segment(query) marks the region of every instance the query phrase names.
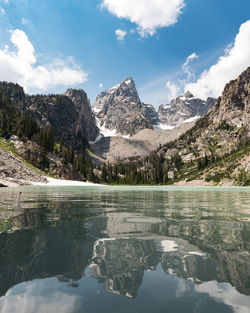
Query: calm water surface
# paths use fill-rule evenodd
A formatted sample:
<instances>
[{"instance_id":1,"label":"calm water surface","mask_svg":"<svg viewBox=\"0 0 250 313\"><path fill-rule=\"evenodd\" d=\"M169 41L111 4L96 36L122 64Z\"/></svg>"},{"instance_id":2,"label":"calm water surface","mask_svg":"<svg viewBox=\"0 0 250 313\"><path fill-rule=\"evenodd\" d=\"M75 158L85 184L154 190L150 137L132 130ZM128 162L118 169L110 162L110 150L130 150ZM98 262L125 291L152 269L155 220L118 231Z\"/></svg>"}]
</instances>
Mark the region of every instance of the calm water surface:
<instances>
[{"instance_id":1,"label":"calm water surface","mask_svg":"<svg viewBox=\"0 0 250 313\"><path fill-rule=\"evenodd\" d=\"M0 313L60 313L83 312L92 313L100 312L115 313L127 312L138 313L187 313L191 312L214 313L234 312L241 313L250 312L250 188L164 188L116 187L60 188L34 187L17 189L0 189Z\"/></svg>"}]
</instances>

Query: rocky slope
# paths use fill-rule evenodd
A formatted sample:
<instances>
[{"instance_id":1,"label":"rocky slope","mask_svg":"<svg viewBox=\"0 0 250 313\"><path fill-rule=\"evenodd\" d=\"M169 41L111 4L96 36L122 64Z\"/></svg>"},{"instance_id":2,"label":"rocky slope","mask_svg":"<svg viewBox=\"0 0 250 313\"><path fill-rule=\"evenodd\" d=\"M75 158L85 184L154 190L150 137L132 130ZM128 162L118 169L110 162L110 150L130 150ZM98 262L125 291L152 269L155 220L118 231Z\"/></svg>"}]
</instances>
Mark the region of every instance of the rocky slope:
<instances>
[{"instance_id":1,"label":"rocky slope","mask_svg":"<svg viewBox=\"0 0 250 313\"><path fill-rule=\"evenodd\" d=\"M124 138L120 136L107 137L103 137L96 143L91 145L92 150L103 162L108 161L112 163L116 162L118 160L126 160L130 158L136 158L149 155L152 151L156 150L159 146L167 143L178 138L188 130L193 127L194 123L186 123L175 128L171 130L160 130L144 129L140 131L134 135L128 138Z\"/></svg>"},{"instance_id":2,"label":"rocky slope","mask_svg":"<svg viewBox=\"0 0 250 313\"><path fill-rule=\"evenodd\" d=\"M211 108L215 103L216 99L208 98L206 102L198 98L195 98L190 92L186 92L185 95L177 97L170 102L170 104L160 105L158 111L158 118L160 123L164 125L175 126L179 125L186 121L189 121L197 119L206 115Z\"/></svg>"},{"instance_id":3,"label":"rocky slope","mask_svg":"<svg viewBox=\"0 0 250 313\"><path fill-rule=\"evenodd\" d=\"M42 174L25 164L21 158L16 156L11 152L7 152L0 148L0 186L2 187L6 186L9 187L26 186L31 185L32 182L39 182L46 183L46 178Z\"/></svg>"},{"instance_id":4,"label":"rocky slope","mask_svg":"<svg viewBox=\"0 0 250 313\"><path fill-rule=\"evenodd\" d=\"M141 103L140 99L136 90L134 82L132 78L128 78L119 84L106 91L103 92L97 97L92 109L96 112L96 116L100 127L102 132L105 134L105 130L113 130L115 135L117 133L125 136L130 136L145 128L149 129L153 129L152 123L151 123L146 114L145 105Z\"/></svg>"},{"instance_id":5,"label":"rocky slope","mask_svg":"<svg viewBox=\"0 0 250 313\"><path fill-rule=\"evenodd\" d=\"M0 187L8 187L29 186L35 183L46 183L48 182L45 175L49 174L54 176L54 178L70 180L86 181L86 178L77 170L73 166L70 162L67 162L57 155L52 153L45 154L41 147L37 144L31 141L22 141L16 136L12 136L10 140L0 139ZM38 169L44 169L42 171Z\"/></svg>"}]
</instances>

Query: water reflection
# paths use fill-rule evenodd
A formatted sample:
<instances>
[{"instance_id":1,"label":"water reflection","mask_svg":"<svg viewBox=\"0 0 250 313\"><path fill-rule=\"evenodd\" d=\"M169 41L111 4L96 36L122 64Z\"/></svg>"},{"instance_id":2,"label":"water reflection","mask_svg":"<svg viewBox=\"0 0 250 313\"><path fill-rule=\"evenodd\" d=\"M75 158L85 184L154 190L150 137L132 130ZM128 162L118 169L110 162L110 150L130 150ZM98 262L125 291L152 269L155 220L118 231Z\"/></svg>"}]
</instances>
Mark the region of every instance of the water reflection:
<instances>
[{"instance_id":1,"label":"water reflection","mask_svg":"<svg viewBox=\"0 0 250 313\"><path fill-rule=\"evenodd\" d=\"M250 306L250 254L249 193L244 191L182 191L164 190L154 191L146 190L132 191L119 189L111 192L107 190L80 189L58 190L36 189L17 191L11 191L6 195L0 194L0 252L0 306L7 301L13 290L25 287L22 283L31 282L38 285L48 283L54 285L57 291L64 286L71 289L62 289L66 295L74 296L74 312L83 310L82 295L78 294L85 287L84 282L88 282L89 289L85 293L95 290L89 297L96 298L96 283L106 291L104 303L111 295L120 294L119 299L135 299L146 302L146 297L153 297L156 288L158 292L155 297L161 297L162 310L167 299L162 296L166 288L169 295L168 301L176 300L171 312L181 312L177 305L182 300L187 304L188 298L193 300L189 304L193 312L198 300L200 305L195 312L206 311L205 304L209 300L209 307L222 312L240 311ZM94 311L94 301L89 300L90 309ZM9 308L1 311L7 313Z\"/></svg>"}]
</instances>

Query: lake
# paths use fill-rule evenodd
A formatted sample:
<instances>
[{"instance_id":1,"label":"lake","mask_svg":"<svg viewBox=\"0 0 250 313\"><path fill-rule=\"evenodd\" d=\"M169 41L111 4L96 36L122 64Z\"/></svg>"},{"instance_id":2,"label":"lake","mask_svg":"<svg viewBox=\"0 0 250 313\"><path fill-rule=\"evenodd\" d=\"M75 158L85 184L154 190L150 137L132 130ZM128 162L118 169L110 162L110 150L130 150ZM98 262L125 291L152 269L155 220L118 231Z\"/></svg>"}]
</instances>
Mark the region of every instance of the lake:
<instances>
[{"instance_id":1,"label":"lake","mask_svg":"<svg viewBox=\"0 0 250 313\"><path fill-rule=\"evenodd\" d=\"M187 313L191 312L214 313L234 312L241 313L250 312L250 188L214 188L132 187L30 187L26 188L0 189L0 313L56 313L87 312L118 313L123 312L142 313Z\"/></svg>"}]
</instances>

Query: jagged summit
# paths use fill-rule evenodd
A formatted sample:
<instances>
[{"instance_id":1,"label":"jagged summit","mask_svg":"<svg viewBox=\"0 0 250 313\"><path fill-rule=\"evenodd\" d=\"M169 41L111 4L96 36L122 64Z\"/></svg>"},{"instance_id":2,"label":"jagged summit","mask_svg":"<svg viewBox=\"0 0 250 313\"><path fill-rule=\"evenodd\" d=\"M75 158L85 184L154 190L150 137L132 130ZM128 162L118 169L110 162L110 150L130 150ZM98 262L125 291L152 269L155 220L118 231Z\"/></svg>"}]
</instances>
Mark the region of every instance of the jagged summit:
<instances>
[{"instance_id":1,"label":"jagged summit","mask_svg":"<svg viewBox=\"0 0 250 313\"><path fill-rule=\"evenodd\" d=\"M190 122L195 120L205 115L209 110L215 103L216 99L210 98L205 101L195 97L191 92L187 91L185 94L174 99L168 104L163 104L159 106L158 113L159 120L162 125L166 125L174 127L179 125L185 122Z\"/></svg>"},{"instance_id":2,"label":"jagged summit","mask_svg":"<svg viewBox=\"0 0 250 313\"><path fill-rule=\"evenodd\" d=\"M97 113L104 108L104 105L113 97L122 95L128 97L132 97L136 98L137 101L139 98L134 81L131 77L129 77L124 80L118 84L110 88L105 91L101 92L101 94L97 96L95 103L93 105L93 111Z\"/></svg>"},{"instance_id":3,"label":"jagged summit","mask_svg":"<svg viewBox=\"0 0 250 313\"><path fill-rule=\"evenodd\" d=\"M107 90L103 92L97 97L95 102L93 106L93 110L96 114L97 121L100 129L103 134L107 134L111 132L115 135L116 134L120 134L124 136L130 136L136 133L142 129L148 128L152 129L153 127L145 112L144 104L143 106L137 92L134 81L130 76L118 84Z\"/></svg>"},{"instance_id":4,"label":"jagged summit","mask_svg":"<svg viewBox=\"0 0 250 313\"><path fill-rule=\"evenodd\" d=\"M194 95L189 91L187 91L184 95L185 98L188 99L190 98L194 98Z\"/></svg>"},{"instance_id":5,"label":"jagged summit","mask_svg":"<svg viewBox=\"0 0 250 313\"><path fill-rule=\"evenodd\" d=\"M185 94L174 99L168 104L160 105L157 113L152 105L142 103L137 92L134 80L130 76L118 84L101 93L97 98L93 106L93 110L96 115L98 125L102 133L106 136L113 136L119 134L127 136L133 135L144 128L148 128L152 129L154 127L163 129L167 129L175 127L185 122L191 122L205 115L214 104L216 99L209 98L205 101L195 97L191 92L187 91Z\"/></svg>"},{"instance_id":6,"label":"jagged summit","mask_svg":"<svg viewBox=\"0 0 250 313\"><path fill-rule=\"evenodd\" d=\"M127 78L118 84L114 86L109 89L108 90L108 91L113 92L117 90L118 88L123 87L127 88L134 91L135 90L136 90L135 84L134 80L130 77Z\"/></svg>"}]
</instances>

